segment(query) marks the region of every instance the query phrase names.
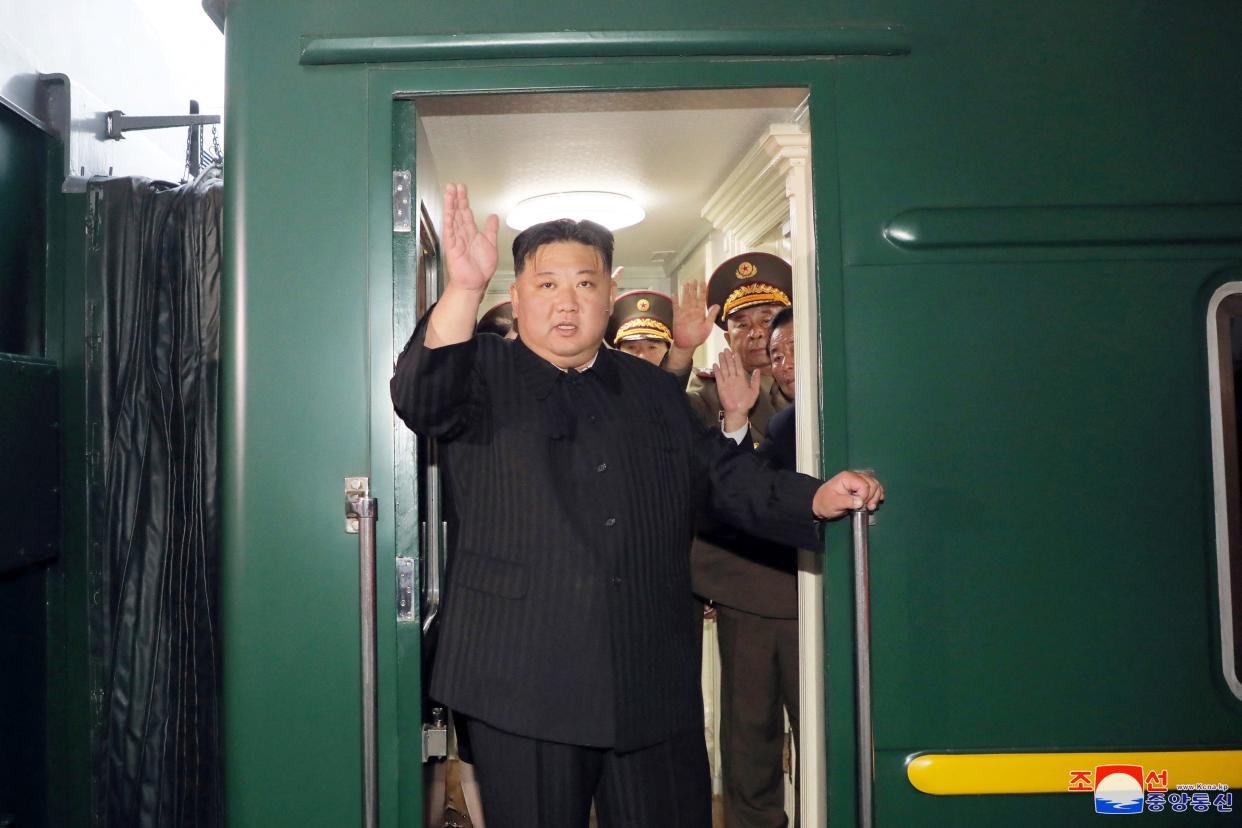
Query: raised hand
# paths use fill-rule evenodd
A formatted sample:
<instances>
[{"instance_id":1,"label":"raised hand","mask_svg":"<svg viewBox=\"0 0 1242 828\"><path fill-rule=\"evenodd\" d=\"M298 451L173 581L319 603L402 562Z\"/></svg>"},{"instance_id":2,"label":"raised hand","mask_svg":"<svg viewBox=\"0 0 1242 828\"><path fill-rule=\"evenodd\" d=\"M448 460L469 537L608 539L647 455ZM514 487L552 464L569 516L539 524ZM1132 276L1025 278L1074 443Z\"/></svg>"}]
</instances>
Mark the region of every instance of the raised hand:
<instances>
[{"instance_id":1,"label":"raised hand","mask_svg":"<svg viewBox=\"0 0 1242 828\"><path fill-rule=\"evenodd\" d=\"M673 342L665 362L665 369L675 374L688 370L692 362L694 352L709 336L720 307L716 305L706 308L706 286L700 281L691 281L682 286L681 302L673 295Z\"/></svg>"},{"instance_id":2,"label":"raised hand","mask_svg":"<svg viewBox=\"0 0 1242 828\"><path fill-rule=\"evenodd\" d=\"M823 519L833 519L841 516L852 510L864 508L873 512L885 498L883 487L877 479L871 475L863 472L843 471L821 485L813 498L813 511L816 516Z\"/></svg>"},{"instance_id":3,"label":"raised hand","mask_svg":"<svg viewBox=\"0 0 1242 828\"><path fill-rule=\"evenodd\" d=\"M449 287L470 291L483 292L495 272L498 260L496 242L498 230L498 217L494 214L488 216L481 231L477 226L470 206L466 185L449 183L445 191L443 225L443 249Z\"/></svg>"},{"instance_id":4,"label":"raised hand","mask_svg":"<svg viewBox=\"0 0 1242 828\"><path fill-rule=\"evenodd\" d=\"M498 219L496 215L488 215L482 230L477 227L469 203L466 185L449 183L445 193L442 238L442 250L447 271L447 281L444 290L431 313L424 346L433 349L463 342L473 337L478 310L497 265L498 257L496 245Z\"/></svg>"},{"instance_id":5,"label":"raised hand","mask_svg":"<svg viewBox=\"0 0 1242 828\"><path fill-rule=\"evenodd\" d=\"M707 340L720 308L719 304L706 307L707 292L705 283L698 281L691 281L683 285L680 302L675 295L673 301L673 346L679 348L687 348L692 351Z\"/></svg>"},{"instance_id":6,"label":"raised hand","mask_svg":"<svg viewBox=\"0 0 1242 828\"><path fill-rule=\"evenodd\" d=\"M721 352L718 363L713 368L717 391L724 414L724 431L729 432L737 431L747 423L750 410L754 407L761 389L760 370L756 369L748 374L742 364L741 358L726 348Z\"/></svg>"}]
</instances>

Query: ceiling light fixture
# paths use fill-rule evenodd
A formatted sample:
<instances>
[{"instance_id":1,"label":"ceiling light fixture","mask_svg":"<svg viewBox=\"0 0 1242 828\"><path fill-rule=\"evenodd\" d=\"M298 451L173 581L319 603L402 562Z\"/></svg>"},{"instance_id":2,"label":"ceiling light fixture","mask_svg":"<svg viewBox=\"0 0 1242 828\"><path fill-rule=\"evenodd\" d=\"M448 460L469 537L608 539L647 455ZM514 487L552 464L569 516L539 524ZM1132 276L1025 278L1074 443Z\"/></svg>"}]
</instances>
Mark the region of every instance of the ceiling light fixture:
<instances>
[{"instance_id":1,"label":"ceiling light fixture","mask_svg":"<svg viewBox=\"0 0 1242 828\"><path fill-rule=\"evenodd\" d=\"M645 211L634 199L618 193L601 191L568 191L540 195L525 199L518 203L506 217L506 224L512 229L521 231L535 224L565 218L594 221L613 231L636 224L645 218Z\"/></svg>"}]
</instances>

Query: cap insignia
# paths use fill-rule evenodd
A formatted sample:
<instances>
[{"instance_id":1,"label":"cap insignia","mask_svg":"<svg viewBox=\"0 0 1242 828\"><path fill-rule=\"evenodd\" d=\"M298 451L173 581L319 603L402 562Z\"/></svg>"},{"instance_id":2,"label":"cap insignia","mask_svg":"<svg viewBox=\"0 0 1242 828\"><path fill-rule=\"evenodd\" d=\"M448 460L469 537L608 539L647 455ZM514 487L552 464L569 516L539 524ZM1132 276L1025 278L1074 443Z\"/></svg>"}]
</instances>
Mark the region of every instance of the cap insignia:
<instances>
[{"instance_id":1,"label":"cap insignia","mask_svg":"<svg viewBox=\"0 0 1242 828\"><path fill-rule=\"evenodd\" d=\"M645 312L649 310L651 305L650 301L645 298L641 298L636 303L636 307L639 312Z\"/></svg>"},{"instance_id":2,"label":"cap insignia","mask_svg":"<svg viewBox=\"0 0 1242 828\"><path fill-rule=\"evenodd\" d=\"M673 338L670 328L659 320L647 317L637 317L628 320L619 327L613 339L613 344L618 345L623 341L638 339L652 339L664 341L671 344Z\"/></svg>"},{"instance_id":3,"label":"cap insignia","mask_svg":"<svg viewBox=\"0 0 1242 828\"><path fill-rule=\"evenodd\" d=\"M757 271L757 267L752 263L748 261L743 261L738 265L736 272L736 278L741 279L746 279L755 275Z\"/></svg>"}]
</instances>

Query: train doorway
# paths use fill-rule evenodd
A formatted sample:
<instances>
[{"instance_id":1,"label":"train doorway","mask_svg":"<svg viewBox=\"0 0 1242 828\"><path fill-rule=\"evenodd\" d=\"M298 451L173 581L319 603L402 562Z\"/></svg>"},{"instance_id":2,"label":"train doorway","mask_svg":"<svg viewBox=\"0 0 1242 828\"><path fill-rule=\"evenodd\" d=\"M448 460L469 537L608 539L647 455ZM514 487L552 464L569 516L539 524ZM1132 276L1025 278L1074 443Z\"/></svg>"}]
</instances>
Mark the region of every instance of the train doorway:
<instances>
[{"instance_id":1,"label":"train doorway","mask_svg":"<svg viewBox=\"0 0 1242 828\"><path fill-rule=\"evenodd\" d=\"M591 190L632 196L648 212L644 221L616 232L619 292L648 290L677 295L688 282L703 282L721 261L748 251L778 254L794 267L795 351L808 357L796 361L799 407L819 413L821 398L832 391L823 387L810 156L810 107L807 87L748 88L400 96L393 104L393 350L397 350L441 289L437 236L444 183L467 182L476 217L499 214L501 262L481 312L506 299L514 271L507 254L517 231L505 221L512 206L539 194ZM397 485L393 506L398 532L394 540L400 569L419 573L421 623L400 629L396 674L426 686L434 653L443 574L451 562L450 530L435 447L410 435L393 433ZM801 709L796 740L786 715L782 773L786 813L818 825L826 796L825 669L822 561L818 550L799 552L797 583L798 690L791 709ZM426 825L450 824L470 801L469 766L457 764L449 715L420 691L418 714L424 734L423 784ZM704 721L718 821L722 788L721 663L715 615L704 622ZM820 472L820 417L799 417L799 466L806 471ZM709 369L727 340L718 328L695 355L695 370ZM415 706L403 692L396 700L405 728ZM465 772L464 799L455 799L455 785ZM444 821L446 796L453 809Z\"/></svg>"}]
</instances>

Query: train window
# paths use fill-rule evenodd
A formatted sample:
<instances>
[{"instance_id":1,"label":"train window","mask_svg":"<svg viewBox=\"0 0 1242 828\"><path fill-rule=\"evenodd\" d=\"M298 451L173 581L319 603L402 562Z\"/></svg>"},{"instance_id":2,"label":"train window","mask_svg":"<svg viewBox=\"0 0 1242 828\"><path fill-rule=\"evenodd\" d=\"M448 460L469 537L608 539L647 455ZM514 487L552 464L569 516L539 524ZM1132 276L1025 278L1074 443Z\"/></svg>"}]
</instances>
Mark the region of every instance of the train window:
<instances>
[{"instance_id":1,"label":"train window","mask_svg":"<svg viewBox=\"0 0 1242 828\"><path fill-rule=\"evenodd\" d=\"M1242 660L1242 495L1239 488L1242 475L1242 408L1237 396L1238 389L1242 388L1242 282L1230 282L1218 289L1209 304L1207 321L1212 427L1219 597L1223 670L1225 679L1235 695L1242 699L1242 676L1239 671Z\"/></svg>"}]
</instances>

